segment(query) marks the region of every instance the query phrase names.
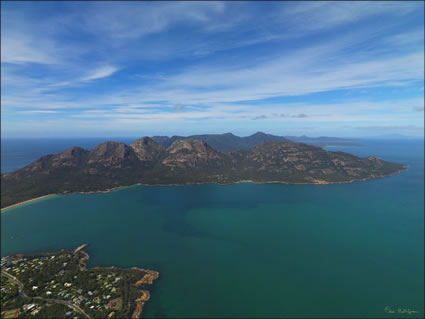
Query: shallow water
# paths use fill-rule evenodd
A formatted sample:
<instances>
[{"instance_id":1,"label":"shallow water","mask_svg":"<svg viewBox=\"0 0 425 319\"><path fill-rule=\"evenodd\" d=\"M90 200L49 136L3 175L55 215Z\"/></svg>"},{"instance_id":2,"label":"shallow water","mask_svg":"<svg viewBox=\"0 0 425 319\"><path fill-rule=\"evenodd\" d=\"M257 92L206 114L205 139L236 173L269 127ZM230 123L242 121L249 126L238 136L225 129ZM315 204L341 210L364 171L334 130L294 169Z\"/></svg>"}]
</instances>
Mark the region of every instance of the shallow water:
<instances>
[{"instance_id":1,"label":"shallow water","mask_svg":"<svg viewBox=\"0 0 425 319\"><path fill-rule=\"evenodd\" d=\"M213 185L194 185L167 187L151 187L137 186L108 193L89 195L75 194L55 197L8 210L1 214L1 255L73 248L88 242L89 267L97 265L136 266L160 270L160 279L155 283L151 299L144 310L144 316L152 317L387 317L383 307L408 308L418 311L417 316L424 316L424 171L423 142L371 142L365 147L338 148L361 156L374 155L385 159L408 164L409 170L390 177L362 182L330 185L239 184L227 186Z\"/></svg>"}]
</instances>

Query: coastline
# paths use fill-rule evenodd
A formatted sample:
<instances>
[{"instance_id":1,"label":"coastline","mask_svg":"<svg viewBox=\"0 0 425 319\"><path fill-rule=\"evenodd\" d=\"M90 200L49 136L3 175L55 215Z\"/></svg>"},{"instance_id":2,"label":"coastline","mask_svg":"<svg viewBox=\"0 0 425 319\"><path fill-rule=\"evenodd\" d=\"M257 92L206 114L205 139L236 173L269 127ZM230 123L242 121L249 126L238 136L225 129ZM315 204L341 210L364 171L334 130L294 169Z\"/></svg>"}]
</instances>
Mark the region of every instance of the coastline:
<instances>
[{"instance_id":1,"label":"coastline","mask_svg":"<svg viewBox=\"0 0 425 319\"><path fill-rule=\"evenodd\" d=\"M89 269L96 270L133 271L141 272L143 273L142 277L136 281L129 282L127 283L133 287L138 287L144 285L153 285L154 281L158 279L161 274L157 271L137 267L125 268L114 266L108 266L104 267L100 266L96 266ZM10 256L20 257L20 258L28 256L49 256L56 255L59 253L67 253L76 256L80 255L77 262L78 264L79 271L87 271L87 266L85 262L90 258L88 253L83 249L87 248L88 244L83 244L74 249L63 249L59 251L53 251L30 253L23 254L19 253ZM136 299L127 301L129 306L133 302L135 306L130 318L133 319L139 319L143 311L143 308L146 302L150 300L150 291L143 289L138 289L139 295ZM33 297L37 299L41 297ZM88 314L86 318L90 318ZM8 256L4 256L3 258Z\"/></svg>"},{"instance_id":2,"label":"coastline","mask_svg":"<svg viewBox=\"0 0 425 319\"><path fill-rule=\"evenodd\" d=\"M149 186L153 187L158 186L174 186L197 185L209 184L220 185L230 185L243 183L262 184L277 184L300 185L321 185L342 184L346 184L356 182L360 182L375 179L387 177L400 173L408 170L407 166L404 168L387 175L383 175L375 176L367 178L351 180L349 181L331 182L320 180L316 180L313 182L297 183L293 182L277 181L264 181L243 180L232 182L227 183L201 182L191 182L175 184L150 184L138 183L131 185L119 186L112 188L104 190L83 192L72 192L64 194L62 193L54 194L50 194L38 197L31 199L2 208L1 209L1 213L9 209L30 203L31 202L49 198L54 197L59 195L82 194L91 194L108 193L110 192L137 186Z\"/></svg>"},{"instance_id":3,"label":"coastline","mask_svg":"<svg viewBox=\"0 0 425 319\"><path fill-rule=\"evenodd\" d=\"M12 208L27 204L31 202L36 201L53 197L60 195L61 194L47 194L49 195L45 195L31 199L21 202L7 206L3 208L1 208L0 212L2 213L7 210Z\"/></svg>"}]
</instances>

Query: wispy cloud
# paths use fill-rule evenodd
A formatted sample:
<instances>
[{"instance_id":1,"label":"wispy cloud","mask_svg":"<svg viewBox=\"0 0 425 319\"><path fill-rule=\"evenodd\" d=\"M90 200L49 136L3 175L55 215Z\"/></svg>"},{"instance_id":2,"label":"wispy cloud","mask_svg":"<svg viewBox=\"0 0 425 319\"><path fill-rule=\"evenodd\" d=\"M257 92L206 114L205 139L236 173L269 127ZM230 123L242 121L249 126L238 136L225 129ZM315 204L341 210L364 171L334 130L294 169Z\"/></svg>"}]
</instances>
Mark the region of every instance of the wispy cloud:
<instances>
[{"instance_id":1,"label":"wispy cloud","mask_svg":"<svg viewBox=\"0 0 425 319\"><path fill-rule=\"evenodd\" d=\"M160 32L178 23L184 22L189 23L207 24L211 27L216 17L222 13L226 4L221 2L177 2L153 3L141 3L123 2L119 6L112 4L100 5L97 3L91 3L83 15L84 26L88 32L118 40L133 39L151 34Z\"/></svg>"},{"instance_id":2,"label":"wispy cloud","mask_svg":"<svg viewBox=\"0 0 425 319\"><path fill-rule=\"evenodd\" d=\"M83 81L89 81L103 78L111 76L113 74L118 71L118 68L114 66L104 66L102 67L97 69L93 71L93 72L82 78Z\"/></svg>"},{"instance_id":3,"label":"wispy cloud","mask_svg":"<svg viewBox=\"0 0 425 319\"><path fill-rule=\"evenodd\" d=\"M281 118L297 118L301 119L309 117L306 114L302 113L294 115L288 114L283 114L285 113L279 114L274 113L270 115L262 115L256 116L252 119L254 120L258 120L272 118L272 119Z\"/></svg>"},{"instance_id":4,"label":"wispy cloud","mask_svg":"<svg viewBox=\"0 0 425 319\"><path fill-rule=\"evenodd\" d=\"M345 1L331 2L321 1L313 1L309 2L295 2L290 6L286 6L280 11L284 19L294 25L300 30L314 30L315 32L337 27L384 14L389 14L395 16L402 16L418 9L416 4L405 2L403 4L391 2L379 2L373 1L367 2Z\"/></svg>"},{"instance_id":5,"label":"wispy cloud","mask_svg":"<svg viewBox=\"0 0 425 319\"><path fill-rule=\"evenodd\" d=\"M2 28L1 45L1 59L2 63L22 64L25 63L36 63L49 65L58 63L58 58L54 52L54 45L50 42L32 38L24 34L19 34L7 32L8 31L2 32L6 28Z\"/></svg>"},{"instance_id":6,"label":"wispy cloud","mask_svg":"<svg viewBox=\"0 0 425 319\"><path fill-rule=\"evenodd\" d=\"M52 110L28 110L24 111L19 111L19 113L24 114L51 114L58 113L58 111Z\"/></svg>"},{"instance_id":7,"label":"wispy cloud","mask_svg":"<svg viewBox=\"0 0 425 319\"><path fill-rule=\"evenodd\" d=\"M423 131L424 127L423 126L409 125L371 125L369 126L364 126L354 127L355 129L364 130L370 130L375 131L377 130L381 131L385 131L404 130L415 130L422 129Z\"/></svg>"},{"instance_id":8,"label":"wispy cloud","mask_svg":"<svg viewBox=\"0 0 425 319\"><path fill-rule=\"evenodd\" d=\"M52 118L89 127L88 123L99 120L105 128L128 124L128 129L137 128L137 124L174 124L167 126L202 130L237 123L238 128L285 123L285 127L302 128L303 124L335 126L339 123L348 123L354 127L380 125L421 126L416 112L423 112L424 49L423 44L423 3L407 2L275 2L266 4L254 2L247 4L219 2L93 2L84 7L76 3L48 3L44 9L31 3L9 2L2 6L2 97L2 122L8 127L20 127L20 117L29 118L32 114L40 122L53 127Z\"/></svg>"}]
</instances>

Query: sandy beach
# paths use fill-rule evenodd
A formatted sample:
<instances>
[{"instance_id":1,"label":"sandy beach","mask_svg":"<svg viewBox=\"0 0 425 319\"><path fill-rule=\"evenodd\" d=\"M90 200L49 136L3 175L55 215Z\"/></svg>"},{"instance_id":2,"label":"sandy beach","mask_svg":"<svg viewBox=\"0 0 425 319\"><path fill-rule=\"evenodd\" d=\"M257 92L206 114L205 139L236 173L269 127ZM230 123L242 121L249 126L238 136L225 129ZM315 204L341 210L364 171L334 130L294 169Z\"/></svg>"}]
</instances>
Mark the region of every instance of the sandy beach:
<instances>
[{"instance_id":1,"label":"sandy beach","mask_svg":"<svg viewBox=\"0 0 425 319\"><path fill-rule=\"evenodd\" d=\"M72 192L65 194L51 194L39 197L5 207L1 208L1 212L10 208L16 207L22 205L35 201L59 195L82 194L93 194L106 193L132 187L139 186L174 186L197 185L205 184L228 185L243 183L264 184L282 184L305 185L319 185L338 184L342 184L365 181L373 179L382 178L400 173L402 171L407 171L408 169L406 166L404 169L397 171L387 175L382 175L361 179L354 179L349 181L331 182L324 181L320 180L316 180L312 182L299 183L280 181L264 181L242 180L234 182L224 183L204 183L200 182L175 184L150 184L138 183L133 185L119 186L112 188L104 190L97 191L79 192Z\"/></svg>"},{"instance_id":2,"label":"sandy beach","mask_svg":"<svg viewBox=\"0 0 425 319\"><path fill-rule=\"evenodd\" d=\"M50 197L57 196L57 194L48 194L50 195L46 195L35 198L18 203L2 208L1 207L1 212L2 212L8 209L22 205L35 201L48 198Z\"/></svg>"}]
</instances>

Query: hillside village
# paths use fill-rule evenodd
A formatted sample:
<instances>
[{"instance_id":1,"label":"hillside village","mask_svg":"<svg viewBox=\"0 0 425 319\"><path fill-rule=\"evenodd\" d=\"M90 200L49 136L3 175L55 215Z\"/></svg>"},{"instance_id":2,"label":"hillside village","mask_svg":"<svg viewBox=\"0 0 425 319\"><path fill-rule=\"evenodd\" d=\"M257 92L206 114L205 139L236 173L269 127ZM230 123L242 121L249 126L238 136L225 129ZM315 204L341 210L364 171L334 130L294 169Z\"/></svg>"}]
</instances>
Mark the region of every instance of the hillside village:
<instances>
[{"instance_id":1,"label":"hillside village","mask_svg":"<svg viewBox=\"0 0 425 319\"><path fill-rule=\"evenodd\" d=\"M149 300L150 296L147 286L160 276L157 272L138 268L122 269L114 267L99 267L86 269L84 262L89 256L82 250L87 245L83 245L75 250L26 256L22 255L8 256L1 259L1 289L2 318L53 318L62 317L75 319L80 318L138 318L143 308L144 303Z\"/></svg>"}]
</instances>

